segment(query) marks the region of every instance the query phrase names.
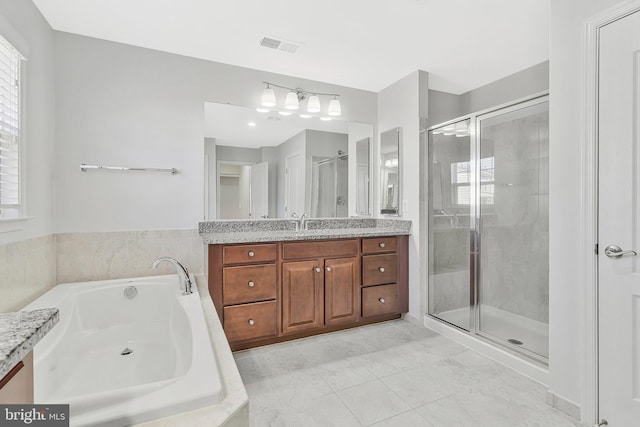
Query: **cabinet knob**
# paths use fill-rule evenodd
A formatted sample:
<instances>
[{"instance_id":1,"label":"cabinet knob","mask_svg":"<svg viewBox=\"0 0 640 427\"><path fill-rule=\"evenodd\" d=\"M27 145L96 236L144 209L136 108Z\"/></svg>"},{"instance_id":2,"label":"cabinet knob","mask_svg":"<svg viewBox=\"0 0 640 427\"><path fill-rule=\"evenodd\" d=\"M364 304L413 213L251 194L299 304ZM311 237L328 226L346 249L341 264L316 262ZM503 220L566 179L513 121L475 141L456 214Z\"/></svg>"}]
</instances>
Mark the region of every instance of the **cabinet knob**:
<instances>
[{"instance_id":1,"label":"cabinet knob","mask_svg":"<svg viewBox=\"0 0 640 427\"><path fill-rule=\"evenodd\" d=\"M256 323L255 322L253 319L249 319L248 322L249 325L252 326Z\"/></svg>"},{"instance_id":2,"label":"cabinet knob","mask_svg":"<svg viewBox=\"0 0 640 427\"><path fill-rule=\"evenodd\" d=\"M249 281L248 284L249 287L252 288L256 285L255 284L253 281Z\"/></svg>"},{"instance_id":3,"label":"cabinet knob","mask_svg":"<svg viewBox=\"0 0 640 427\"><path fill-rule=\"evenodd\" d=\"M378 268L379 272L383 273L385 272L385 268L384 267L380 267Z\"/></svg>"},{"instance_id":4,"label":"cabinet knob","mask_svg":"<svg viewBox=\"0 0 640 427\"><path fill-rule=\"evenodd\" d=\"M249 251L248 254L249 257L253 257L255 255L254 251Z\"/></svg>"},{"instance_id":5,"label":"cabinet knob","mask_svg":"<svg viewBox=\"0 0 640 427\"><path fill-rule=\"evenodd\" d=\"M385 302L385 299L383 298L379 298L378 301L382 304L386 303Z\"/></svg>"},{"instance_id":6,"label":"cabinet knob","mask_svg":"<svg viewBox=\"0 0 640 427\"><path fill-rule=\"evenodd\" d=\"M319 273L321 272L321 268L320 267L316 267L315 270L318 274Z\"/></svg>"},{"instance_id":7,"label":"cabinet knob","mask_svg":"<svg viewBox=\"0 0 640 427\"><path fill-rule=\"evenodd\" d=\"M326 271L329 272L332 270L331 267L326 267Z\"/></svg>"},{"instance_id":8,"label":"cabinet knob","mask_svg":"<svg viewBox=\"0 0 640 427\"><path fill-rule=\"evenodd\" d=\"M379 247L381 248L385 248L386 244L384 242L380 242L382 243L379 243Z\"/></svg>"}]
</instances>

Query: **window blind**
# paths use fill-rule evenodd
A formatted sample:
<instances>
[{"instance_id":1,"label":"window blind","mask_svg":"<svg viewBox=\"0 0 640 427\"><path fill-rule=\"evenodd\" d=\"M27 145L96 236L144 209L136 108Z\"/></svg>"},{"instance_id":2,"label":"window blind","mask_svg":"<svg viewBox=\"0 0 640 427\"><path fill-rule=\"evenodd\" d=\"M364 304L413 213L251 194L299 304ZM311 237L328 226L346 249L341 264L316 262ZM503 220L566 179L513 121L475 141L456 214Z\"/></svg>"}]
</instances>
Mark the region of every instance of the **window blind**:
<instances>
[{"instance_id":1,"label":"window blind","mask_svg":"<svg viewBox=\"0 0 640 427\"><path fill-rule=\"evenodd\" d=\"M22 57L18 51L9 43L4 38L0 37L0 217L15 216L19 214L21 202L20 167L21 130L20 115L20 70Z\"/></svg>"}]
</instances>

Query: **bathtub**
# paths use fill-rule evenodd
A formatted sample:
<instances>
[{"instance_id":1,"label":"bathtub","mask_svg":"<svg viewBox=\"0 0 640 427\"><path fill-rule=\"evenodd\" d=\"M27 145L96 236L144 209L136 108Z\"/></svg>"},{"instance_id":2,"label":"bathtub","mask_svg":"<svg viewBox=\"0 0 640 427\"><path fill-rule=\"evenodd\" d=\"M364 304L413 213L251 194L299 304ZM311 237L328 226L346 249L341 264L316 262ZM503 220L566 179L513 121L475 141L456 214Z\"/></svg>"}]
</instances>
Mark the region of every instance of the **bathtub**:
<instances>
[{"instance_id":1,"label":"bathtub","mask_svg":"<svg viewBox=\"0 0 640 427\"><path fill-rule=\"evenodd\" d=\"M178 275L161 276L57 285L24 309L55 307L60 309L60 322L34 348L34 395L36 404L70 404L71 426L100 425L121 426L140 423L215 404L225 397L196 286L192 295L183 296L179 288Z\"/></svg>"}]
</instances>

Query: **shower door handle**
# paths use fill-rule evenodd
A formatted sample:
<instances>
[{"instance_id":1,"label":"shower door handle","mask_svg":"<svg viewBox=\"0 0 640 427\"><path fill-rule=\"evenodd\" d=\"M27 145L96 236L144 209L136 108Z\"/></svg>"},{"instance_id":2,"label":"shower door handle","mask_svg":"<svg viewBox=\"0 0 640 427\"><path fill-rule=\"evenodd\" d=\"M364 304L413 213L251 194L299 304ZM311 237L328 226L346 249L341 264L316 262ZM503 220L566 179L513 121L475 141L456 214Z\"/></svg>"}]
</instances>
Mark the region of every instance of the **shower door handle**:
<instances>
[{"instance_id":1,"label":"shower door handle","mask_svg":"<svg viewBox=\"0 0 640 427\"><path fill-rule=\"evenodd\" d=\"M614 245L610 245L605 248L605 254L607 257L617 259L627 255L637 256L637 252L633 250L628 250L624 251L623 249L618 246Z\"/></svg>"}]
</instances>

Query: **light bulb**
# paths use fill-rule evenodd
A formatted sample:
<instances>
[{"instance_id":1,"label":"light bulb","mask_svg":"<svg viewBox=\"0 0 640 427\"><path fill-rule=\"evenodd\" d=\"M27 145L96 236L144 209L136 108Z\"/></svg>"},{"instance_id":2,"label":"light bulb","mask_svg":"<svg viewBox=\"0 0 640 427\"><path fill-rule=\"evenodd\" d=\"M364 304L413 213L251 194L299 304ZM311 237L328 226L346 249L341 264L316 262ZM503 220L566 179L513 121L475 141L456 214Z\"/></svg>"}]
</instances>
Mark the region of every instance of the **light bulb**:
<instances>
[{"instance_id":1,"label":"light bulb","mask_svg":"<svg viewBox=\"0 0 640 427\"><path fill-rule=\"evenodd\" d=\"M291 110L295 110L299 108L299 106L298 95L293 91L291 91L287 93L285 100L285 108Z\"/></svg>"},{"instance_id":2,"label":"light bulb","mask_svg":"<svg viewBox=\"0 0 640 427\"><path fill-rule=\"evenodd\" d=\"M266 87L263 91L261 99L261 104L266 107L272 107L276 105L276 99L275 92L271 89L268 83Z\"/></svg>"},{"instance_id":3,"label":"light bulb","mask_svg":"<svg viewBox=\"0 0 640 427\"><path fill-rule=\"evenodd\" d=\"M313 117L312 116L307 114L300 114L299 117L304 119L309 118Z\"/></svg>"},{"instance_id":4,"label":"light bulb","mask_svg":"<svg viewBox=\"0 0 640 427\"><path fill-rule=\"evenodd\" d=\"M256 123L254 122L250 122L249 121L248 126L253 127L257 126L256 125Z\"/></svg>"},{"instance_id":5,"label":"light bulb","mask_svg":"<svg viewBox=\"0 0 640 427\"><path fill-rule=\"evenodd\" d=\"M320 101L317 95L311 95L308 100L307 103L307 111L311 113L317 113L321 111Z\"/></svg>"},{"instance_id":6,"label":"light bulb","mask_svg":"<svg viewBox=\"0 0 640 427\"><path fill-rule=\"evenodd\" d=\"M256 111L262 113L268 113L270 110L266 108L256 108Z\"/></svg>"},{"instance_id":7,"label":"light bulb","mask_svg":"<svg viewBox=\"0 0 640 427\"><path fill-rule=\"evenodd\" d=\"M323 121L330 121L333 119L330 117L323 117L325 116L319 118Z\"/></svg>"},{"instance_id":8,"label":"light bulb","mask_svg":"<svg viewBox=\"0 0 640 427\"><path fill-rule=\"evenodd\" d=\"M288 111L279 111L278 113L283 116L290 116L292 113Z\"/></svg>"},{"instance_id":9,"label":"light bulb","mask_svg":"<svg viewBox=\"0 0 640 427\"><path fill-rule=\"evenodd\" d=\"M333 116L340 116L341 114L341 106L339 101L335 96L330 102L328 108L328 115Z\"/></svg>"}]
</instances>

